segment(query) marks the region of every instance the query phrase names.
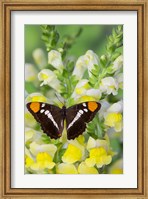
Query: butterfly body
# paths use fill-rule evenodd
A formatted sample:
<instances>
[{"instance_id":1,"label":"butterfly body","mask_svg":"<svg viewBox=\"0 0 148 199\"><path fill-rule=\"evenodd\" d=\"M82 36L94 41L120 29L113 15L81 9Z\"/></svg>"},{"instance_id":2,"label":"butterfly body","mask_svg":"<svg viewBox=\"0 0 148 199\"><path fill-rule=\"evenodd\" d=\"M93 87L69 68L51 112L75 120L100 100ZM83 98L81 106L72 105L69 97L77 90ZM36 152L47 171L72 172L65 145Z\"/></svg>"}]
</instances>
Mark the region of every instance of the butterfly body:
<instances>
[{"instance_id":1,"label":"butterfly body","mask_svg":"<svg viewBox=\"0 0 148 199\"><path fill-rule=\"evenodd\" d=\"M70 139L74 139L80 135L85 131L86 125L86 124L92 120L98 111L100 109L101 105L100 103L91 101L92 102L84 102L67 108L64 106L60 108L56 106L41 102L31 102L26 105L29 111L40 124L42 129L46 134L52 138L56 139L60 137L61 137L64 127L64 120L66 120L67 137L70 141Z\"/></svg>"}]
</instances>

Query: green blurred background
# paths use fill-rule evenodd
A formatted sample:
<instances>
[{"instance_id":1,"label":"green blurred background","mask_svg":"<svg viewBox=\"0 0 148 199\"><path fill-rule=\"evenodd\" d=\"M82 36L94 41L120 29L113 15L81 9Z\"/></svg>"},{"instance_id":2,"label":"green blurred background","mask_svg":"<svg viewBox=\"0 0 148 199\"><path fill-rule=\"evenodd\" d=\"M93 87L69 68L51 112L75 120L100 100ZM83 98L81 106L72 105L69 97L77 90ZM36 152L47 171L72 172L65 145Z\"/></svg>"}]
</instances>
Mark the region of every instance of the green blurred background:
<instances>
[{"instance_id":1,"label":"green blurred background","mask_svg":"<svg viewBox=\"0 0 148 199\"><path fill-rule=\"evenodd\" d=\"M61 38L62 38L67 35L75 35L79 31L80 27L82 28L82 32L75 42L71 49L69 50L68 55L71 56L75 56L75 60L76 59L80 56L85 54L87 50L92 50L97 54L100 56L105 52L105 48L107 40L107 36L111 33L113 28L118 26L116 25L56 25L56 29L59 33ZM32 52L37 48L42 48L46 53L46 49L44 43L41 38L42 32L40 26L41 25L25 25L25 62L28 63L33 63Z\"/></svg>"}]
</instances>

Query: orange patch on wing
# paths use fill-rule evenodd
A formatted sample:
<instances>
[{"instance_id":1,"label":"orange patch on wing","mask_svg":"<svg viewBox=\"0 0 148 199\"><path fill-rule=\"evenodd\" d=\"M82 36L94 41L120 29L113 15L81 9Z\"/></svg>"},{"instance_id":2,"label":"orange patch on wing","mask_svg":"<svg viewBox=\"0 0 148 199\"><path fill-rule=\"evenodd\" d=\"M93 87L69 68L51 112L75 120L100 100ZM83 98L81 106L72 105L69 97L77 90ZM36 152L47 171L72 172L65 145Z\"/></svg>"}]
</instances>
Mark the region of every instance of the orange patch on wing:
<instances>
[{"instance_id":1,"label":"orange patch on wing","mask_svg":"<svg viewBox=\"0 0 148 199\"><path fill-rule=\"evenodd\" d=\"M92 112L93 112L98 108L98 104L95 102L88 102L88 109Z\"/></svg>"},{"instance_id":2,"label":"orange patch on wing","mask_svg":"<svg viewBox=\"0 0 148 199\"><path fill-rule=\"evenodd\" d=\"M35 113L37 113L40 109L40 103L36 102L32 102L30 105L30 109Z\"/></svg>"}]
</instances>

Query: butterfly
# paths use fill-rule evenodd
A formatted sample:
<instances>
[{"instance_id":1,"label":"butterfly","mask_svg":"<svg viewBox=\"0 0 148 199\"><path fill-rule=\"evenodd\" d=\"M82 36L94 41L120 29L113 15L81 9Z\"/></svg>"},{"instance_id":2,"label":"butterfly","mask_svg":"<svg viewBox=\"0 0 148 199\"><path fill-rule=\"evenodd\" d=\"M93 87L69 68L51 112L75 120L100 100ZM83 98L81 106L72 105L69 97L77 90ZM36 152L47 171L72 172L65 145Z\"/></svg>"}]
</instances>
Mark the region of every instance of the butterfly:
<instances>
[{"instance_id":1,"label":"butterfly","mask_svg":"<svg viewBox=\"0 0 148 199\"><path fill-rule=\"evenodd\" d=\"M101 107L101 104L97 102L93 101L88 101L90 102L84 102L67 108L64 106L61 108L57 107L57 106L46 103L40 102L31 102L26 104L27 108L32 115L33 115L37 122L39 122L44 133L45 133L52 138L56 139L61 137L63 129L64 129L64 120L66 120L67 136L68 140L73 139L74 139L80 135L84 132L86 128L86 124L92 120Z\"/></svg>"}]
</instances>

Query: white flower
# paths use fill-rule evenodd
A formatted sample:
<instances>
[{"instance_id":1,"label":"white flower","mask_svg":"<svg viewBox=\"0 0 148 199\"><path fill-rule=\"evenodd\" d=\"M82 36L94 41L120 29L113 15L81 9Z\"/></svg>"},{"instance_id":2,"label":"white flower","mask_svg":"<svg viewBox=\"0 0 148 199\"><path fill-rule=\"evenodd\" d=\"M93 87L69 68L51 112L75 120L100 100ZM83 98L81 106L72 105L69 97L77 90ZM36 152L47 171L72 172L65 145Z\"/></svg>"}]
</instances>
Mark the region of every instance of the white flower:
<instances>
[{"instance_id":1,"label":"white flower","mask_svg":"<svg viewBox=\"0 0 148 199\"><path fill-rule=\"evenodd\" d=\"M102 79L100 85L100 90L104 93L110 95L110 94L117 95L118 87L118 82L112 77L106 77Z\"/></svg>"},{"instance_id":2,"label":"white flower","mask_svg":"<svg viewBox=\"0 0 148 199\"><path fill-rule=\"evenodd\" d=\"M108 114L109 112L118 113L122 113L123 111L123 101L122 100L118 102L111 105L107 110Z\"/></svg>"},{"instance_id":3,"label":"white flower","mask_svg":"<svg viewBox=\"0 0 148 199\"><path fill-rule=\"evenodd\" d=\"M36 140L41 141L41 139L42 133L38 131L34 131L36 130L30 128L26 128L25 131L25 143L28 141L34 141L34 140L38 141Z\"/></svg>"},{"instance_id":4,"label":"white flower","mask_svg":"<svg viewBox=\"0 0 148 199\"><path fill-rule=\"evenodd\" d=\"M74 100L80 103L84 101L96 101L100 99L101 97L101 93L99 89L94 89L90 88L90 84L89 86L88 81L87 79L83 79L79 81L76 86L72 95L72 98L76 99Z\"/></svg>"},{"instance_id":5,"label":"white flower","mask_svg":"<svg viewBox=\"0 0 148 199\"><path fill-rule=\"evenodd\" d=\"M115 76L115 77L117 80L119 87L119 88L123 89L123 73L120 73Z\"/></svg>"},{"instance_id":6,"label":"white flower","mask_svg":"<svg viewBox=\"0 0 148 199\"><path fill-rule=\"evenodd\" d=\"M94 99L99 100L101 97L101 93L99 89L88 89L90 90L86 90L86 96L90 96L96 98Z\"/></svg>"},{"instance_id":7,"label":"white flower","mask_svg":"<svg viewBox=\"0 0 148 199\"><path fill-rule=\"evenodd\" d=\"M97 55L91 50L88 50L86 53L87 60L88 66L88 71L90 78L92 75L92 73L91 72L94 67L94 65L98 65L99 63L99 59Z\"/></svg>"},{"instance_id":8,"label":"white flower","mask_svg":"<svg viewBox=\"0 0 148 199\"><path fill-rule=\"evenodd\" d=\"M80 80L83 76L85 71L86 71L87 67L85 63L85 56L83 55L84 56L80 56L77 61L74 69L73 74L74 76L75 74L76 78Z\"/></svg>"},{"instance_id":9,"label":"white flower","mask_svg":"<svg viewBox=\"0 0 148 199\"><path fill-rule=\"evenodd\" d=\"M85 71L88 69L89 75L91 75L91 72L90 72L93 68L95 63L96 64L98 65L99 60L97 56L92 50L88 50L85 55L79 57L77 61L74 69L73 74L74 75L78 78L76 79L81 79L83 76Z\"/></svg>"},{"instance_id":10,"label":"white flower","mask_svg":"<svg viewBox=\"0 0 148 199\"><path fill-rule=\"evenodd\" d=\"M99 118L102 119L104 118L104 113L106 113L108 108L110 107L110 103L108 101L107 102L105 98L104 100L102 100L100 101L101 105L101 109L99 111Z\"/></svg>"},{"instance_id":11,"label":"white flower","mask_svg":"<svg viewBox=\"0 0 148 199\"><path fill-rule=\"evenodd\" d=\"M33 82L33 81L37 80L37 71L34 65L30 64L31 63L26 63L25 66L25 81L29 82Z\"/></svg>"},{"instance_id":12,"label":"white flower","mask_svg":"<svg viewBox=\"0 0 148 199\"><path fill-rule=\"evenodd\" d=\"M47 64L46 56L45 55L43 50L39 48L37 50L36 48L33 52L33 57L35 62L39 67L40 69L44 68Z\"/></svg>"},{"instance_id":13,"label":"white flower","mask_svg":"<svg viewBox=\"0 0 148 199\"><path fill-rule=\"evenodd\" d=\"M53 67L59 70L63 70L63 64L62 60L61 53L55 50L51 50L48 54L48 63L52 65Z\"/></svg>"},{"instance_id":14,"label":"white flower","mask_svg":"<svg viewBox=\"0 0 148 199\"><path fill-rule=\"evenodd\" d=\"M72 95L73 98L74 96L74 98L78 96L82 96L85 95L86 92L90 87L88 83L88 80L87 79L83 79L79 81L76 86Z\"/></svg>"},{"instance_id":15,"label":"white flower","mask_svg":"<svg viewBox=\"0 0 148 199\"><path fill-rule=\"evenodd\" d=\"M116 59L113 63L112 69L113 71L114 72L120 69L123 65L123 57L121 54L120 56L116 58Z\"/></svg>"},{"instance_id":16,"label":"white flower","mask_svg":"<svg viewBox=\"0 0 148 199\"><path fill-rule=\"evenodd\" d=\"M48 69L43 69L43 71L42 69L38 75L38 77L40 81L44 81L41 83L41 86L46 85L48 85L54 89L58 92L60 92L61 88L60 82L57 78L56 74L52 71Z\"/></svg>"}]
</instances>

